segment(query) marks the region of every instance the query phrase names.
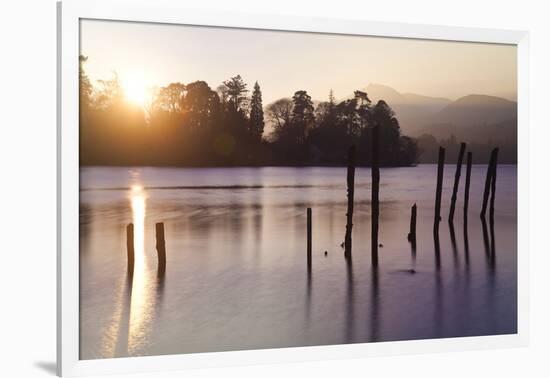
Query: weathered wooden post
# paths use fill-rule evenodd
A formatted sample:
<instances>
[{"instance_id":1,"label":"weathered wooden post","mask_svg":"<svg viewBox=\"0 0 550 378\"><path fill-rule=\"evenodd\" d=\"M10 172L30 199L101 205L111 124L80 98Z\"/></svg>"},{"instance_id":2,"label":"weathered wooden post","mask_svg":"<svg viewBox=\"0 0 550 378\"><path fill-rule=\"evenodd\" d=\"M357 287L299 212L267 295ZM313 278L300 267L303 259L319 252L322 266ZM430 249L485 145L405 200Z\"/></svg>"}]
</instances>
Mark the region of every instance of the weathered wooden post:
<instances>
[{"instance_id":1,"label":"weathered wooden post","mask_svg":"<svg viewBox=\"0 0 550 378\"><path fill-rule=\"evenodd\" d=\"M453 222L449 222L448 224L449 228L451 245L454 258L455 262L455 264L458 264L458 250L456 240L456 235Z\"/></svg>"},{"instance_id":2,"label":"weathered wooden post","mask_svg":"<svg viewBox=\"0 0 550 378\"><path fill-rule=\"evenodd\" d=\"M439 147L438 164L437 182L436 189L435 208L434 221L434 225L433 229L434 235L439 235L439 224L441 220L440 211L441 213L441 207L442 187L444 166L445 156L445 150L443 147Z\"/></svg>"},{"instance_id":3,"label":"weathered wooden post","mask_svg":"<svg viewBox=\"0 0 550 378\"><path fill-rule=\"evenodd\" d=\"M453 190L451 199L450 210L448 220L449 223L453 222L454 215L457 196L460 179L461 173L462 164L466 145L465 143L461 143L457 162L455 174Z\"/></svg>"},{"instance_id":4,"label":"weathered wooden post","mask_svg":"<svg viewBox=\"0 0 550 378\"><path fill-rule=\"evenodd\" d=\"M312 210L311 208L307 208L307 260L308 270L311 270L312 262Z\"/></svg>"},{"instance_id":5,"label":"weathered wooden post","mask_svg":"<svg viewBox=\"0 0 550 378\"><path fill-rule=\"evenodd\" d=\"M494 221L494 206L495 198L496 184L497 172L498 156L499 148L495 148L494 151L494 157L492 169L491 189L490 206L490 222L493 223Z\"/></svg>"},{"instance_id":6,"label":"weathered wooden post","mask_svg":"<svg viewBox=\"0 0 550 378\"><path fill-rule=\"evenodd\" d=\"M485 218L487 208L487 204L489 197L491 186L491 182L493 174L493 168L496 157L498 153L498 148L494 148L491 153L486 175L485 185L483 197L482 209L480 214L480 218Z\"/></svg>"},{"instance_id":7,"label":"weathered wooden post","mask_svg":"<svg viewBox=\"0 0 550 378\"><path fill-rule=\"evenodd\" d=\"M128 271L133 272L135 258L134 243L134 227L133 223L129 223L126 228L127 244L127 261Z\"/></svg>"},{"instance_id":8,"label":"weathered wooden post","mask_svg":"<svg viewBox=\"0 0 550 378\"><path fill-rule=\"evenodd\" d=\"M162 222L156 224L156 246L158 258L158 265L159 271L164 271L166 266L166 253L165 244L164 223Z\"/></svg>"},{"instance_id":9,"label":"weathered wooden post","mask_svg":"<svg viewBox=\"0 0 550 378\"><path fill-rule=\"evenodd\" d=\"M416 240L416 223L417 211L417 207L416 203L412 206L411 210L410 229L407 239L409 241L414 243Z\"/></svg>"},{"instance_id":10,"label":"weathered wooden post","mask_svg":"<svg viewBox=\"0 0 550 378\"><path fill-rule=\"evenodd\" d=\"M471 175L472 161L472 152L468 152L467 155L466 180L465 178L464 204L464 211L463 215L465 224L467 223L468 215L469 198L470 186Z\"/></svg>"},{"instance_id":11,"label":"weathered wooden post","mask_svg":"<svg viewBox=\"0 0 550 378\"><path fill-rule=\"evenodd\" d=\"M379 182L380 178L378 149L379 133L378 125L373 126L371 142L372 158L372 165L371 169L372 181L371 204L372 209L371 216L371 260L374 267L378 267L378 241L379 219Z\"/></svg>"},{"instance_id":12,"label":"weathered wooden post","mask_svg":"<svg viewBox=\"0 0 550 378\"><path fill-rule=\"evenodd\" d=\"M356 153L354 145L351 145L348 151L347 183L347 197L346 230L344 244L345 251L344 253L346 258L351 257L352 249L352 235L353 219L354 197L354 188L355 166L355 157Z\"/></svg>"}]
</instances>

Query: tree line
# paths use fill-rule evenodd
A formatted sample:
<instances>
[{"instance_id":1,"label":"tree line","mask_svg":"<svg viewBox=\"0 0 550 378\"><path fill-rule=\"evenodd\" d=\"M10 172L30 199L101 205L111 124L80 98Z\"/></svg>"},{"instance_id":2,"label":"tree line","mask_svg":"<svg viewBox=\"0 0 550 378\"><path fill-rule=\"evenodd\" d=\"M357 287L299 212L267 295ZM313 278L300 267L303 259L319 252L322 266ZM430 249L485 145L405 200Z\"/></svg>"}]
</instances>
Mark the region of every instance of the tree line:
<instances>
[{"instance_id":1,"label":"tree line","mask_svg":"<svg viewBox=\"0 0 550 378\"><path fill-rule=\"evenodd\" d=\"M100 80L93 86L84 69L88 57L80 56L80 164L85 165L213 166L273 166L344 165L347 149L354 143L358 149L357 164L370 165L369 145L373 127L378 125L380 164L384 166L407 166L417 163L418 149L415 140L401 134L399 123L391 107L383 100L372 104L366 92L355 91L353 98L337 102L331 90L327 100L315 104L306 90L297 90L292 97L279 99L264 107L259 83L255 82L251 90L240 75L232 76L213 90L204 80L185 83L175 82L155 90L147 104L140 106L128 102L116 74L110 80ZM266 124L272 125L273 132L266 136Z\"/></svg>"}]
</instances>

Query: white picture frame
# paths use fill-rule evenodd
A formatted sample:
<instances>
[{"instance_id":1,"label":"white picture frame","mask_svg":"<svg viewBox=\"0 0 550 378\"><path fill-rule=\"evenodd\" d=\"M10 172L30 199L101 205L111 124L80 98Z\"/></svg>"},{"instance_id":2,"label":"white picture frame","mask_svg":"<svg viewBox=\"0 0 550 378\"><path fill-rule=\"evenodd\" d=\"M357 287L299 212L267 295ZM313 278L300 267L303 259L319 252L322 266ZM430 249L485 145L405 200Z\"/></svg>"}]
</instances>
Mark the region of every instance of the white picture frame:
<instances>
[{"instance_id":1,"label":"white picture frame","mask_svg":"<svg viewBox=\"0 0 550 378\"><path fill-rule=\"evenodd\" d=\"M57 160L58 168L57 189L58 211L57 289L58 305L57 328L57 371L60 376L74 376L179 370L184 369L330 359L356 358L373 356L458 351L525 346L528 342L528 231L528 174L529 160L528 147L529 37L526 31L517 31L389 23L262 14L251 15L238 12L197 10L187 9L176 1L116 0L100 2L74 0L58 3L58 88L57 95L58 111ZM513 335L490 336L308 347L124 358L96 360L79 360L79 172L78 89L79 19L97 19L228 27L408 38L510 44L517 46L518 110L518 333Z\"/></svg>"}]
</instances>

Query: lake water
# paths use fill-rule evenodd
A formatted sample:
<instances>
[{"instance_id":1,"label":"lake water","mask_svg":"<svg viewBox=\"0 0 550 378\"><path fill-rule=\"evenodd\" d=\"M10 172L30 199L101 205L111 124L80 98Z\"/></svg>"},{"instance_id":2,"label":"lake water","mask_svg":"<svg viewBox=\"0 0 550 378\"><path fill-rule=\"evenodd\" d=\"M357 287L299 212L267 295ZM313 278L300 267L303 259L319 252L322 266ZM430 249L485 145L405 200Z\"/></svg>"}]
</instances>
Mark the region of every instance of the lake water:
<instances>
[{"instance_id":1,"label":"lake water","mask_svg":"<svg viewBox=\"0 0 550 378\"><path fill-rule=\"evenodd\" d=\"M372 271L370 260L370 168L357 168L356 179L352 263L347 265L340 244L344 241L346 214L346 168L118 168L90 167L81 169L80 216L80 358L85 359L388 341L517 333L517 166L498 166L494 230L487 226L486 239L479 214L487 166L473 166L466 244L462 214L464 168L455 215L453 242L447 220L455 167L445 165L439 260L436 256L432 231L437 166L423 165L412 168L381 168L379 269ZM155 237L155 222L165 223L167 264L165 275L158 276ZM126 224L134 222L136 259L133 277L127 274ZM306 207L313 211L313 264L309 275L306 262ZM407 239L411 207L415 202L418 207L417 248L414 254Z\"/></svg>"}]
</instances>

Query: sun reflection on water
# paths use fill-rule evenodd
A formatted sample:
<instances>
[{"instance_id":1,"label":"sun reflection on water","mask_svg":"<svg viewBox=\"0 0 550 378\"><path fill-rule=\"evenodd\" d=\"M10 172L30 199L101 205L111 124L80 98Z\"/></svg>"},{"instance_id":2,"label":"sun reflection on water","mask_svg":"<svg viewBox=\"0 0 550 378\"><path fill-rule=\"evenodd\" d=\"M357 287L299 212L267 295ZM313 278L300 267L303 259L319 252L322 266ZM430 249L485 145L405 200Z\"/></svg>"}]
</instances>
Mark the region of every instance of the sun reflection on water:
<instances>
[{"instance_id":1,"label":"sun reflection on water","mask_svg":"<svg viewBox=\"0 0 550 378\"><path fill-rule=\"evenodd\" d=\"M132 213L132 218L134 225L134 238L135 260L130 305L129 327L128 340L128 353L130 356L135 355L139 355L142 348L146 343L149 337L154 305L154 284L145 247L145 227L146 205L146 196L142 185L133 185L130 194L130 198Z\"/></svg>"}]
</instances>

